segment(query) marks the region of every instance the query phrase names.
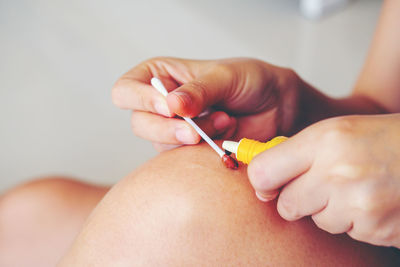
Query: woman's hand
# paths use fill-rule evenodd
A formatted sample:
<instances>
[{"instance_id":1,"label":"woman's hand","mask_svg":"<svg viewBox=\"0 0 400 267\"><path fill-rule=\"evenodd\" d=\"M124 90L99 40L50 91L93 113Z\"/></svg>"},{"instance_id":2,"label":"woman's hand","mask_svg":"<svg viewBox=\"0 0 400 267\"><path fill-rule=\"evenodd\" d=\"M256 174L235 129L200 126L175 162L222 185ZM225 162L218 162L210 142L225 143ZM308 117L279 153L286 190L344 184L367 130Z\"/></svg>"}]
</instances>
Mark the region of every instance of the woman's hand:
<instances>
[{"instance_id":1,"label":"woman's hand","mask_svg":"<svg viewBox=\"0 0 400 267\"><path fill-rule=\"evenodd\" d=\"M298 89L300 80L294 72L288 69L277 67L255 59L232 59L203 61L199 60L188 60L173 58L154 58L140 64L129 71L118 80L112 90L113 102L120 108L133 110L132 119L132 127L135 134L155 143L156 148L163 150L175 145L186 144L194 144L200 142L200 137L185 121L175 117L175 114L192 118L197 116L208 108L213 108L211 114L194 119L204 131L212 137L227 138L235 138L246 137L255 139L264 140L278 134L286 134L292 130L298 107ZM149 84L152 77L160 78L170 93L166 99Z\"/></svg>"},{"instance_id":2,"label":"woman's hand","mask_svg":"<svg viewBox=\"0 0 400 267\"><path fill-rule=\"evenodd\" d=\"M284 219L292 221L310 215L318 227L333 234L347 233L355 239L377 245L394 246L400 248L400 113L391 115L361 116L340 117L319 122L305 129L285 142L256 156L249 166L248 172L250 180L260 199L271 200L275 197L278 189L282 187L277 204L278 211Z\"/></svg>"}]
</instances>

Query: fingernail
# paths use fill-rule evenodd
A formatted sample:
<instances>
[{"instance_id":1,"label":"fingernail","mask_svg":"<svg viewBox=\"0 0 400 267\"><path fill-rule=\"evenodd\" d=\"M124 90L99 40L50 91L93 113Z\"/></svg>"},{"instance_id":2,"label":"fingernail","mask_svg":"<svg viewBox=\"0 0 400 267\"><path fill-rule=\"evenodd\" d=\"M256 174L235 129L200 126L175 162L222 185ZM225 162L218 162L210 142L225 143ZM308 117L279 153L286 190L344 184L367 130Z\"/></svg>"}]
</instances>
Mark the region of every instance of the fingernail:
<instances>
[{"instance_id":1,"label":"fingernail","mask_svg":"<svg viewBox=\"0 0 400 267\"><path fill-rule=\"evenodd\" d=\"M186 144L193 144L195 143L195 139L194 138L191 130L185 127L178 127L175 132L176 138L179 141Z\"/></svg>"},{"instance_id":2,"label":"fingernail","mask_svg":"<svg viewBox=\"0 0 400 267\"><path fill-rule=\"evenodd\" d=\"M268 202L276 198L276 197L278 193L274 193L269 195L267 195L260 193L257 191L255 191L255 193L258 199L263 202Z\"/></svg>"},{"instance_id":3,"label":"fingernail","mask_svg":"<svg viewBox=\"0 0 400 267\"><path fill-rule=\"evenodd\" d=\"M229 116L227 114L223 113L220 114L214 118L213 123L214 128L218 131L224 130L229 126L230 122L231 121Z\"/></svg>"},{"instance_id":4,"label":"fingernail","mask_svg":"<svg viewBox=\"0 0 400 267\"><path fill-rule=\"evenodd\" d=\"M192 104L192 101L189 95L185 92L177 91L178 92L173 92L172 94L176 95L180 101L183 106L188 106Z\"/></svg>"},{"instance_id":5,"label":"fingernail","mask_svg":"<svg viewBox=\"0 0 400 267\"><path fill-rule=\"evenodd\" d=\"M155 109L157 113L161 114L159 115L163 115L169 117L170 117L170 112L168 107L166 103L164 102L157 102L154 106Z\"/></svg>"}]
</instances>

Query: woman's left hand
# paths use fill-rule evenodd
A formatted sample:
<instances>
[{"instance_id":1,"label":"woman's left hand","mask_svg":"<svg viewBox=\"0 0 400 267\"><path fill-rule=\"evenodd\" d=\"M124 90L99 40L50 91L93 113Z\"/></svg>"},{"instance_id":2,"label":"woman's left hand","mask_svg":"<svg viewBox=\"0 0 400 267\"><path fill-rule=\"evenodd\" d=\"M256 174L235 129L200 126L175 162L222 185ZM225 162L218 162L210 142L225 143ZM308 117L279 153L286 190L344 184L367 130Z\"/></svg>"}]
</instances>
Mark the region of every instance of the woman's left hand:
<instances>
[{"instance_id":1,"label":"woman's left hand","mask_svg":"<svg viewBox=\"0 0 400 267\"><path fill-rule=\"evenodd\" d=\"M400 114L387 115L338 117L319 122L305 129L285 142L256 156L250 164L248 170L250 180L260 199L265 201L275 199L279 188L282 188L278 199L277 208L280 215L285 219L291 221L310 215L318 227L333 234L348 233L352 238L377 245L392 246L400 247Z\"/></svg>"}]
</instances>

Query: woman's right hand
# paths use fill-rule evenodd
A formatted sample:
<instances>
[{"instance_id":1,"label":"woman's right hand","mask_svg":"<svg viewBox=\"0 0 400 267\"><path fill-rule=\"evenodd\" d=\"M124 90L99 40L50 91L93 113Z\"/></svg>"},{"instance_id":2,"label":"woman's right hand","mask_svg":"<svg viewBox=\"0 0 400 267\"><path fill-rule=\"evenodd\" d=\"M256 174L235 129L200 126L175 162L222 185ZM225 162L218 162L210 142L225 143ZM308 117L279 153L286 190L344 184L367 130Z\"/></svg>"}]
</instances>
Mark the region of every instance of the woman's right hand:
<instances>
[{"instance_id":1,"label":"woman's right hand","mask_svg":"<svg viewBox=\"0 0 400 267\"><path fill-rule=\"evenodd\" d=\"M183 144L197 144L201 138L185 121L175 116L188 117L194 118L196 122L210 137L238 139L242 137L265 140L279 134L286 134L292 130L298 108L299 84L300 80L296 74L291 70L271 65L258 60L241 58L217 60L190 60L174 58L154 58L141 63L126 73L117 81L112 90L113 102L120 108L133 110L132 119L133 132L138 136L152 141L159 151ZM169 92L166 99L149 84L152 77L160 78ZM197 118L197 116L209 108L213 111L207 115Z\"/></svg>"}]
</instances>

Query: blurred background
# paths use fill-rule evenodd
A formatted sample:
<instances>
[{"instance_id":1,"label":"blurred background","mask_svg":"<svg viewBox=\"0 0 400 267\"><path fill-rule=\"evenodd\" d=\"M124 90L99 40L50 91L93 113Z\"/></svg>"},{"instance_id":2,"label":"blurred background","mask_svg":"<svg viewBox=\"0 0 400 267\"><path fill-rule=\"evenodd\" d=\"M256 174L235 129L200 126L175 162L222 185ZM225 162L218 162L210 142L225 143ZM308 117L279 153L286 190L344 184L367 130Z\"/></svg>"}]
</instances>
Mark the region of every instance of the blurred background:
<instances>
[{"instance_id":1,"label":"blurred background","mask_svg":"<svg viewBox=\"0 0 400 267\"><path fill-rule=\"evenodd\" d=\"M198 1L192 0L147 0L81 1L20 0L12 1L0 0L0 193L14 185L39 176L61 174L96 183L112 184L156 154L150 143L133 136L130 127L130 112L120 110L112 105L110 94L111 87L118 77L143 60L156 56L170 56L187 58L208 59L231 57L255 57L282 66L293 68L306 80L327 94L339 97L349 93L363 63L377 20L381 4L378 0L362 0L354 1L334 13L312 20L302 17L297 0Z\"/></svg>"}]
</instances>

